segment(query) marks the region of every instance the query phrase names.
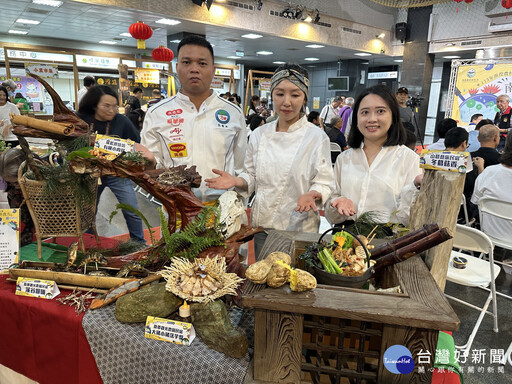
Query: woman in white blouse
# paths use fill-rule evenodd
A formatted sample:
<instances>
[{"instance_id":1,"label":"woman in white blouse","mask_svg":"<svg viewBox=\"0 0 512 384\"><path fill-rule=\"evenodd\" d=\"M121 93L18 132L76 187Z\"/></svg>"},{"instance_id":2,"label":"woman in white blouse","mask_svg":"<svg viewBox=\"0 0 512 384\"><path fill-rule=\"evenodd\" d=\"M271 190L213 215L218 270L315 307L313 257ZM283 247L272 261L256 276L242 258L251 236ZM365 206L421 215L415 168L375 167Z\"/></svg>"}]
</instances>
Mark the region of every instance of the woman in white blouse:
<instances>
[{"instance_id":1,"label":"woman in white blouse","mask_svg":"<svg viewBox=\"0 0 512 384\"><path fill-rule=\"evenodd\" d=\"M245 172L238 177L234 177L227 173L219 170L213 170L220 177L205 180L209 188L226 189L234 187L247 197L255 190L255 199L251 214L252 226L284 230L311 232L318 232L320 220L318 212L319 205L326 201L334 188L334 178L330 158L330 145L328 136L320 129L307 121L303 108L308 93L309 83L307 70L297 65L285 64L277 69L271 80L271 93L275 112L280 116L277 120L259 127L251 134L245 161Z\"/></svg>"},{"instance_id":2,"label":"woman in white blouse","mask_svg":"<svg viewBox=\"0 0 512 384\"><path fill-rule=\"evenodd\" d=\"M413 195L421 182L422 172L419 166L419 155L404 145L406 138L406 132L401 122L398 104L391 90L385 86L379 85L367 89L358 97L355 103L348 143L351 148L340 155L337 160L334 169L336 184L336 189L326 209L326 217L330 223L339 223L349 219L354 220L363 213L372 211L377 221L383 223L390 222L408 224L410 204Z\"/></svg>"}]
</instances>

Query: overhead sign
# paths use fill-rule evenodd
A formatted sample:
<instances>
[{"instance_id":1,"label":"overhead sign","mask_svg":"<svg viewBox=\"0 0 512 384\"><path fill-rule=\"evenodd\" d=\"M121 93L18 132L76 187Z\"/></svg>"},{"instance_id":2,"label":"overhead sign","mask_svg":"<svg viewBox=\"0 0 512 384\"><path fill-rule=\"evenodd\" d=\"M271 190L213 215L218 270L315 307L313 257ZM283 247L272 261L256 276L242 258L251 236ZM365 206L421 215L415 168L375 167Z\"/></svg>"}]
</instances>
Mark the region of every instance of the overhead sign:
<instances>
[{"instance_id":1,"label":"overhead sign","mask_svg":"<svg viewBox=\"0 0 512 384\"><path fill-rule=\"evenodd\" d=\"M156 69L168 71L169 69L169 64L165 63L147 62L142 62L142 67L148 69Z\"/></svg>"},{"instance_id":2,"label":"overhead sign","mask_svg":"<svg viewBox=\"0 0 512 384\"><path fill-rule=\"evenodd\" d=\"M27 74L32 73L45 78L59 78L58 71L58 64L46 64L38 63L24 62L25 70Z\"/></svg>"},{"instance_id":3,"label":"overhead sign","mask_svg":"<svg viewBox=\"0 0 512 384\"><path fill-rule=\"evenodd\" d=\"M10 59L18 59L39 60L52 61L73 62L73 56L67 54L47 53L17 50L7 49L7 54ZM3 60L5 59L4 51L3 48L0 52L0 59Z\"/></svg>"},{"instance_id":4,"label":"overhead sign","mask_svg":"<svg viewBox=\"0 0 512 384\"><path fill-rule=\"evenodd\" d=\"M374 72L368 73L368 78L369 80L374 79L388 79L397 78L398 76L398 72L396 71L391 71L389 72Z\"/></svg>"},{"instance_id":5,"label":"overhead sign","mask_svg":"<svg viewBox=\"0 0 512 384\"><path fill-rule=\"evenodd\" d=\"M259 90L270 91L270 88L271 84L270 80L266 80L264 81L260 81L259 84Z\"/></svg>"},{"instance_id":6,"label":"overhead sign","mask_svg":"<svg viewBox=\"0 0 512 384\"><path fill-rule=\"evenodd\" d=\"M223 89L224 87L224 81L223 79L214 77L212 80L210 87L210 88L217 89Z\"/></svg>"},{"instance_id":7,"label":"overhead sign","mask_svg":"<svg viewBox=\"0 0 512 384\"><path fill-rule=\"evenodd\" d=\"M137 83L158 84L159 84L160 80L160 73L158 69L148 69L136 68L135 71L135 80L133 80Z\"/></svg>"},{"instance_id":8,"label":"overhead sign","mask_svg":"<svg viewBox=\"0 0 512 384\"><path fill-rule=\"evenodd\" d=\"M100 68L108 68L117 70L119 62L120 62L119 58L112 58L95 56L77 55L76 54L77 66L81 67Z\"/></svg>"}]
</instances>

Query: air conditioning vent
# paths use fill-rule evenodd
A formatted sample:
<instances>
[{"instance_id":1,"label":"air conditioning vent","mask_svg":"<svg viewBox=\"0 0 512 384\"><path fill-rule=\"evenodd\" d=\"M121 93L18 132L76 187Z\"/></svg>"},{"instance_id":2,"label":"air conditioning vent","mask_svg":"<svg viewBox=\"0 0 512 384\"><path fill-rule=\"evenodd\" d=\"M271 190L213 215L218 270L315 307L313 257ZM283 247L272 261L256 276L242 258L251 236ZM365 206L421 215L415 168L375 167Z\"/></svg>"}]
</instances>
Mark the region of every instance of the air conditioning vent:
<instances>
[{"instance_id":1,"label":"air conditioning vent","mask_svg":"<svg viewBox=\"0 0 512 384\"><path fill-rule=\"evenodd\" d=\"M362 33L362 31L346 27L343 27L343 31L347 32L361 35Z\"/></svg>"},{"instance_id":2,"label":"air conditioning vent","mask_svg":"<svg viewBox=\"0 0 512 384\"><path fill-rule=\"evenodd\" d=\"M35 8L27 8L26 12L28 12L38 14L47 15L51 13L51 11Z\"/></svg>"},{"instance_id":3,"label":"air conditioning vent","mask_svg":"<svg viewBox=\"0 0 512 384\"><path fill-rule=\"evenodd\" d=\"M228 0L225 4L231 6L243 9L252 11L254 10L254 6L233 1Z\"/></svg>"},{"instance_id":4,"label":"air conditioning vent","mask_svg":"<svg viewBox=\"0 0 512 384\"><path fill-rule=\"evenodd\" d=\"M467 41L461 42L461 46L467 46L476 45L480 45L482 44L482 40L475 40L473 41Z\"/></svg>"}]
</instances>

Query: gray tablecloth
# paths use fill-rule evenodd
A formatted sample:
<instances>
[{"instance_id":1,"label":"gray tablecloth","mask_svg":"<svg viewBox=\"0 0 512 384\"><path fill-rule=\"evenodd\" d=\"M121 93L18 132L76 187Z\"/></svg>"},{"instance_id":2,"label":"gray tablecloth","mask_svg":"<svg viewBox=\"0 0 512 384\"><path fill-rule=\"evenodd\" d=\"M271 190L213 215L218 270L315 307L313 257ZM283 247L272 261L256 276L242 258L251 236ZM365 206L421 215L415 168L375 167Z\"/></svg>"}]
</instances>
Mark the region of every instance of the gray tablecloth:
<instances>
[{"instance_id":1,"label":"gray tablecloth","mask_svg":"<svg viewBox=\"0 0 512 384\"><path fill-rule=\"evenodd\" d=\"M89 310L84 317L82 325L94 356L101 376L105 384L187 384L242 383L248 368L250 359L249 352L243 359L234 359L211 349L202 342L199 336L195 338L190 346L183 346L161 341L144 338L144 324L123 324L117 321L114 315L114 305L93 311ZM237 308L233 308L229 312L232 324L247 334L250 346L254 345L253 340L254 318L252 310L243 311Z\"/></svg>"}]
</instances>

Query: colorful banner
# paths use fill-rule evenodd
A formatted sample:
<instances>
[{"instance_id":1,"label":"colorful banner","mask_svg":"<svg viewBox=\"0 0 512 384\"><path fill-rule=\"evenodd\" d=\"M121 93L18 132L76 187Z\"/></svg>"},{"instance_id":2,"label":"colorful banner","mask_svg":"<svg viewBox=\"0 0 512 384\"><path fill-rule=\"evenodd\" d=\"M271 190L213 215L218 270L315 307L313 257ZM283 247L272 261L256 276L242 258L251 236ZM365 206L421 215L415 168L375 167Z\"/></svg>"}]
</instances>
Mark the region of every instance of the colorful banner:
<instances>
[{"instance_id":1,"label":"colorful banner","mask_svg":"<svg viewBox=\"0 0 512 384\"><path fill-rule=\"evenodd\" d=\"M158 69L146 69L136 68L135 71L135 83L157 84L159 84L160 80L160 73Z\"/></svg>"},{"instance_id":2,"label":"colorful banner","mask_svg":"<svg viewBox=\"0 0 512 384\"><path fill-rule=\"evenodd\" d=\"M27 100L28 102L39 103L43 102L43 96L41 84L36 80L34 78L30 77L21 76L18 84L17 83L17 88L16 92L20 92Z\"/></svg>"},{"instance_id":3,"label":"colorful banner","mask_svg":"<svg viewBox=\"0 0 512 384\"><path fill-rule=\"evenodd\" d=\"M493 120L498 109L496 106L496 99L499 95L506 94L512 97L512 66L509 64L489 64L485 65L463 65L458 68L452 107L451 116L450 117L456 120L460 126L469 125L472 114L481 113L485 118Z\"/></svg>"},{"instance_id":4,"label":"colorful banner","mask_svg":"<svg viewBox=\"0 0 512 384\"><path fill-rule=\"evenodd\" d=\"M0 270L2 273L6 272L8 267L12 264L18 262L19 246L19 229L20 225L19 218L19 209L0 209Z\"/></svg>"},{"instance_id":5,"label":"colorful banner","mask_svg":"<svg viewBox=\"0 0 512 384\"><path fill-rule=\"evenodd\" d=\"M27 62L24 63L26 74L32 73L45 78L55 78L55 79L59 77L58 72L58 64L51 64L33 63Z\"/></svg>"}]
</instances>

